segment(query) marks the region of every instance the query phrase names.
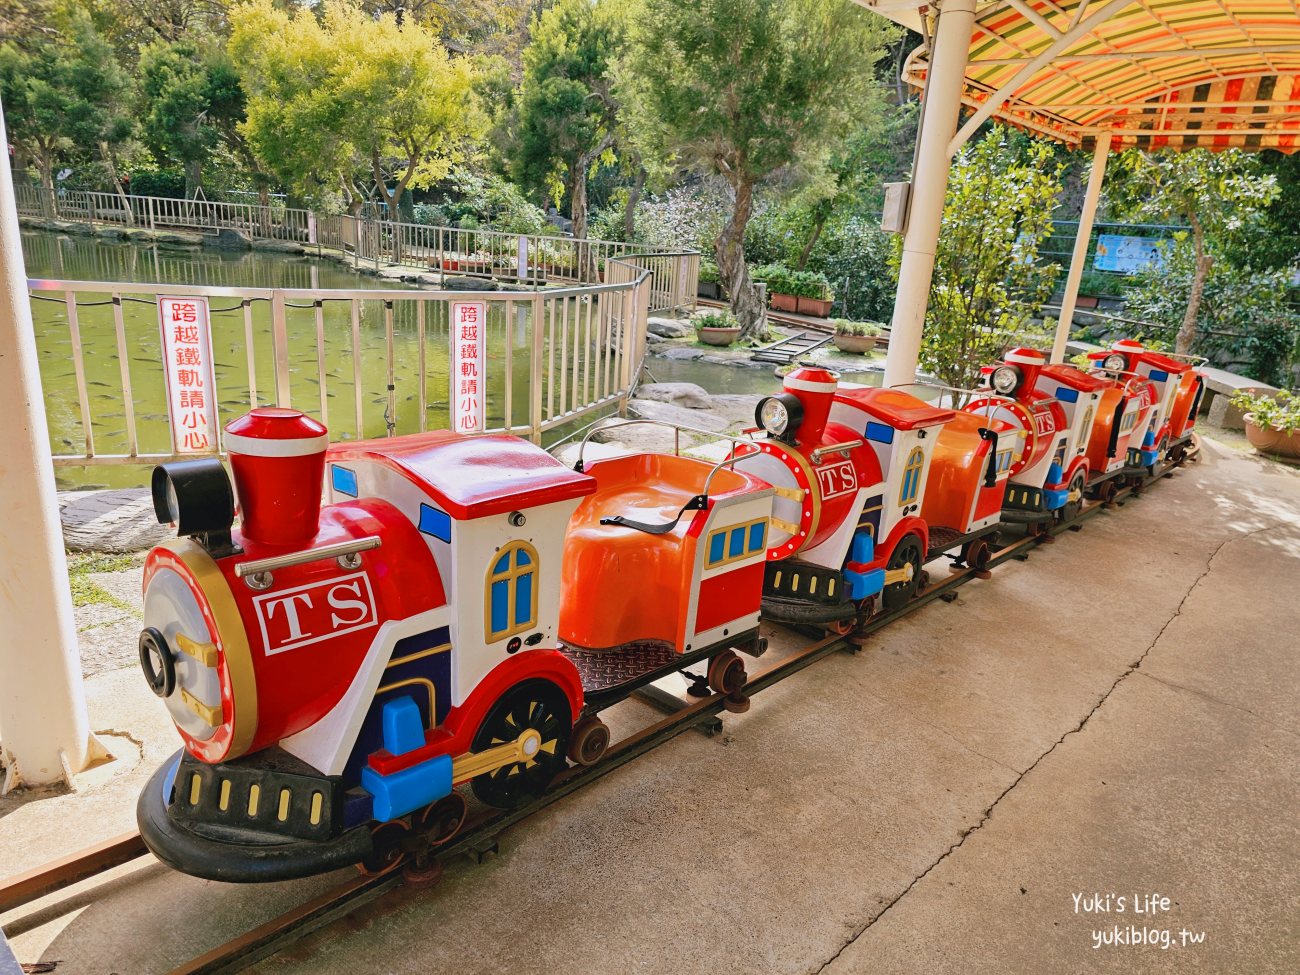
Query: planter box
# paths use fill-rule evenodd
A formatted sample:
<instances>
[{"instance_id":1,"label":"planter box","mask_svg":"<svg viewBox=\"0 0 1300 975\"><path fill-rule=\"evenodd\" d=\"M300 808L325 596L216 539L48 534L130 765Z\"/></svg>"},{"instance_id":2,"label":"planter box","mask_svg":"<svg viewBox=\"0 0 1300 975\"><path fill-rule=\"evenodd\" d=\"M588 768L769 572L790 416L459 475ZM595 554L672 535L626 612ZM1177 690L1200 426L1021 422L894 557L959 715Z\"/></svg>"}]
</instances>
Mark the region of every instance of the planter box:
<instances>
[{"instance_id":1,"label":"planter box","mask_svg":"<svg viewBox=\"0 0 1300 975\"><path fill-rule=\"evenodd\" d=\"M835 334L832 339L833 345L842 352L857 354L867 354L875 348L879 336L860 336Z\"/></svg>"},{"instance_id":2,"label":"planter box","mask_svg":"<svg viewBox=\"0 0 1300 975\"><path fill-rule=\"evenodd\" d=\"M1246 414L1245 419L1245 431L1248 441L1258 451L1294 462L1300 462L1300 430L1289 434L1270 427L1261 427L1254 422L1252 414Z\"/></svg>"},{"instance_id":3,"label":"planter box","mask_svg":"<svg viewBox=\"0 0 1300 975\"><path fill-rule=\"evenodd\" d=\"M717 300L721 300L721 287L719 282L704 282L702 281L697 284L697 296L708 299Z\"/></svg>"},{"instance_id":4,"label":"planter box","mask_svg":"<svg viewBox=\"0 0 1300 975\"><path fill-rule=\"evenodd\" d=\"M458 260L442 259L441 266L442 270L447 271L460 271L460 264Z\"/></svg>"},{"instance_id":5,"label":"planter box","mask_svg":"<svg viewBox=\"0 0 1300 975\"><path fill-rule=\"evenodd\" d=\"M772 291L769 295L769 305L772 310L783 311L796 312L799 299L795 296L783 294Z\"/></svg>"},{"instance_id":6,"label":"planter box","mask_svg":"<svg viewBox=\"0 0 1300 975\"><path fill-rule=\"evenodd\" d=\"M702 327L697 329L697 333L701 342L708 345L721 347L730 345L738 339L741 331L740 326L725 328Z\"/></svg>"},{"instance_id":7,"label":"planter box","mask_svg":"<svg viewBox=\"0 0 1300 975\"><path fill-rule=\"evenodd\" d=\"M833 299L817 299L802 297L798 297L796 311L801 314L817 317L827 317L830 313L833 303Z\"/></svg>"},{"instance_id":8,"label":"planter box","mask_svg":"<svg viewBox=\"0 0 1300 975\"><path fill-rule=\"evenodd\" d=\"M1094 309L1098 307L1099 301L1098 296L1076 295L1076 308Z\"/></svg>"}]
</instances>

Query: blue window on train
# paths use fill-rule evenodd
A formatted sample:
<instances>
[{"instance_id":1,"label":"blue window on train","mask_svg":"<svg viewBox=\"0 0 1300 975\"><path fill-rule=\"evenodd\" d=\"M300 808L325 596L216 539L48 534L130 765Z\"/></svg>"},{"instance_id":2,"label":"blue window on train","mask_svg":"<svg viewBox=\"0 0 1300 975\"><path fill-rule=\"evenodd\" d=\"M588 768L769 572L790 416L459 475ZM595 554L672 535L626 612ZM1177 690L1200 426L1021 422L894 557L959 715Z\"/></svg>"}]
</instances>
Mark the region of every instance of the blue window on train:
<instances>
[{"instance_id":1,"label":"blue window on train","mask_svg":"<svg viewBox=\"0 0 1300 975\"><path fill-rule=\"evenodd\" d=\"M906 463L899 498L899 505L906 505L912 503L916 498L919 492L919 485L924 464L924 451L919 447L915 447L911 452Z\"/></svg>"},{"instance_id":2,"label":"blue window on train","mask_svg":"<svg viewBox=\"0 0 1300 975\"><path fill-rule=\"evenodd\" d=\"M358 496L358 480L356 472L350 469L336 465L332 465L331 472L331 482L333 490L338 493L354 498Z\"/></svg>"},{"instance_id":3,"label":"blue window on train","mask_svg":"<svg viewBox=\"0 0 1300 975\"><path fill-rule=\"evenodd\" d=\"M537 589L536 585L537 553L527 542L518 541L505 545L489 568L486 589L487 642L492 642L535 627L537 620Z\"/></svg>"},{"instance_id":4,"label":"blue window on train","mask_svg":"<svg viewBox=\"0 0 1300 975\"><path fill-rule=\"evenodd\" d=\"M709 568L746 558L763 550L766 542L767 519L764 518L738 525L729 526L710 532L707 539L705 568Z\"/></svg>"},{"instance_id":5,"label":"blue window on train","mask_svg":"<svg viewBox=\"0 0 1300 975\"><path fill-rule=\"evenodd\" d=\"M445 542L450 542L451 536L451 520L447 513L427 504L420 503L419 530L424 533Z\"/></svg>"}]
</instances>

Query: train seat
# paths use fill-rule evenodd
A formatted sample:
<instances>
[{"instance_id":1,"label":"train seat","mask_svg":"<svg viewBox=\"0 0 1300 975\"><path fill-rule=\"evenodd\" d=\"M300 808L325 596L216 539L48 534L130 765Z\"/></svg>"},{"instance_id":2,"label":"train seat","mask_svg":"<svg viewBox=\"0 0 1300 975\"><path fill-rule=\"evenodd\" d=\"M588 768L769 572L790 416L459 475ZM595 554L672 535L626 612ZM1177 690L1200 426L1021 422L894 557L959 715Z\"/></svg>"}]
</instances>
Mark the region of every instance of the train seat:
<instances>
[{"instance_id":1,"label":"train seat","mask_svg":"<svg viewBox=\"0 0 1300 975\"><path fill-rule=\"evenodd\" d=\"M703 490L714 464L692 458L663 454L643 453L594 461L584 471L597 481L596 491L584 499L570 519L563 556L559 624L560 639L567 645L588 650L614 649L639 641L661 640L677 646L689 606L698 532L690 532L698 513L682 509ZM718 470L708 488L711 499L747 492L763 482L726 468ZM609 523L619 517L626 523Z\"/></svg>"}]
</instances>

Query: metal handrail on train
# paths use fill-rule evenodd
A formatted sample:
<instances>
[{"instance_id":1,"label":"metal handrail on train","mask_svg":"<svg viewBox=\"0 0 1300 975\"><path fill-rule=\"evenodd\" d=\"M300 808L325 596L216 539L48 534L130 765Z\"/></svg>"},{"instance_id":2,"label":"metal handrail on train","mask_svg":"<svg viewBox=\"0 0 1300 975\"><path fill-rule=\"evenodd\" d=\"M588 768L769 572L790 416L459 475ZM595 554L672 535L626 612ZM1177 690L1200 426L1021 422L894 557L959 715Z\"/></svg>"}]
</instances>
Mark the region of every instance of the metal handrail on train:
<instances>
[{"instance_id":1,"label":"metal handrail on train","mask_svg":"<svg viewBox=\"0 0 1300 975\"><path fill-rule=\"evenodd\" d=\"M922 381L914 381L909 383L902 383L891 385L890 389L897 389L913 387L921 387L930 388L980 397L986 399L1005 402L1016 403L1015 398L1000 394L990 389L983 388L967 389L934 382ZM989 403L985 408L991 411L994 407L994 403ZM986 416L992 417L990 412Z\"/></svg>"}]
</instances>

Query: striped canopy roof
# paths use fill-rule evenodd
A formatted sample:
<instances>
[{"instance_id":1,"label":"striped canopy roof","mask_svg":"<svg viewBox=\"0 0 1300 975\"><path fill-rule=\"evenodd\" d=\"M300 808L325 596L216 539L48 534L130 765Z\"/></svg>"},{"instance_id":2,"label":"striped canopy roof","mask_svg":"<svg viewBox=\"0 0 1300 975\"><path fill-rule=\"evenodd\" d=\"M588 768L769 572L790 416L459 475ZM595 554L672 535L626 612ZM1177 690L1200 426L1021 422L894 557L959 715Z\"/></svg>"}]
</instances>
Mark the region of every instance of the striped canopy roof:
<instances>
[{"instance_id":1,"label":"striped canopy roof","mask_svg":"<svg viewBox=\"0 0 1300 975\"><path fill-rule=\"evenodd\" d=\"M980 0L971 41L964 101L975 110L1000 93L1008 97L992 114L999 119L1075 145L1090 141L1104 129L1112 132L1116 149L1130 144L1145 148L1271 148L1290 153L1300 147L1300 8L1294 0ZM923 29L918 4L897 0L857 0L915 30ZM923 86L928 68L927 52L922 46L908 60L905 78L915 86ZM933 1L926 27L933 28Z\"/></svg>"}]
</instances>

